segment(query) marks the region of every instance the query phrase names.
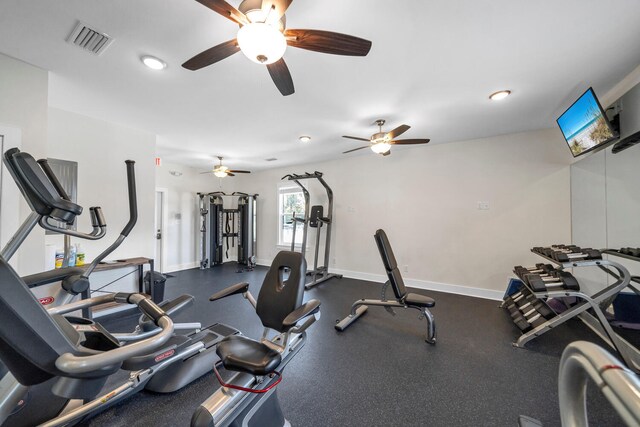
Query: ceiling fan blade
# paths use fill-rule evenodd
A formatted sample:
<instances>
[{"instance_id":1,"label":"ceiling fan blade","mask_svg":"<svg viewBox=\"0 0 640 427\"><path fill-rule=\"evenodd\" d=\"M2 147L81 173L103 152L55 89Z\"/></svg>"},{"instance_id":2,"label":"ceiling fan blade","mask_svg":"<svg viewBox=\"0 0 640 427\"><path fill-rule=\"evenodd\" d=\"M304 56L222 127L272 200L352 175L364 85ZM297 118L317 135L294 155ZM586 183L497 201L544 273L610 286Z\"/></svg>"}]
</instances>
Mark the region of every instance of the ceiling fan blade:
<instances>
[{"instance_id":1,"label":"ceiling fan blade","mask_svg":"<svg viewBox=\"0 0 640 427\"><path fill-rule=\"evenodd\" d=\"M268 23L274 23L278 22L285 13L288 8L293 0L262 0L262 10L266 19Z\"/></svg>"},{"instance_id":2,"label":"ceiling fan blade","mask_svg":"<svg viewBox=\"0 0 640 427\"><path fill-rule=\"evenodd\" d=\"M204 51L185 62L181 67L194 71L205 67L220 61L240 51L240 49L235 38L213 47Z\"/></svg>"},{"instance_id":3,"label":"ceiling fan blade","mask_svg":"<svg viewBox=\"0 0 640 427\"><path fill-rule=\"evenodd\" d=\"M404 139L402 140L394 140L390 141L391 144L400 145L404 145L425 144L431 141L429 140L431 139Z\"/></svg>"},{"instance_id":4,"label":"ceiling fan blade","mask_svg":"<svg viewBox=\"0 0 640 427\"><path fill-rule=\"evenodd\" d=\"M345 138L357 140L363 141L370 142L370 140L365 138L356 137L352 136L346 136L344 135L341 137Z\"/></svg>"},{"instance_id":5,"label":"ceiling fan blade","mask_svg":"<svg viewBox=\"0 0 640 427\"><path fill-rule=\"evenodd\" d=\"M236 23L240 24L245 25L249 23L249 21L245 15L234 7L228 3L224 0L196 0L196 1L212 10Z\"/></svg>"},{"instance_id":6,"label":"ceiling fan blade","mask_svg":"<svg viewBox=\"0 0 640 427\"><path fill-rule=\"evenodd\" d=\"M227 172L227 176L235 176L235 174L228 171Z\"/></svg>"},{"instance_id":7,"label":"ceiling fan blade","mask_svg":"<svg viewBox=\"0 0 640 427\"><path fill-rule=\"evenodd\" d=\"M337 55L358 56L365 56L369 53L371 46L371 42L361 38L344 34L319 30L295 29L289 29L284 32L285 37L287 37L287 41L290 46L318 52Z\"/></svg>"},{"instance_id":8,"label":"ceiling fan blade","mask_svg":"<svg viewBox=\"0 0 640 427\"><path fill-rule=\"evenodd\" d=\"M250 171L242 170L228 170L228 172L235 173L251 173Z\"/></svg>"},{"instance_id":9,"label":"ceiling fan blade","mask_svg":"<svg viewBox=\"0 0 640 427\"><path fill-rule=\"evenodd\" d=\"M342 153L342 154L346 154L352 152L367 148L371 147L368 145L360 147L354 149L348 150Z\"/></svg>"},{"instance_id":10,"label":"ceiling fan blade","mask_svg":"<svg viewBox=\"0 0 640 427\"><path fill-rule=\"evenodd\" d=\"M410 129L410 126L406 125L402 124L404 125L399 126L388 133L389 139L393 140Z\"/></svg>"},{"instance_id":11,"label":"ceiling fan blade","mask_svg":"<svg viewBox=\"0 0 640 427\"><path fill-rule=\"evenodd\" d=\"M287 96L292 94L295 92L293 83L291 75L287 66L282 58L274 63L267 65L267 68L272 79L275 84L283 96Z\"/></svg>"}]
</instances>

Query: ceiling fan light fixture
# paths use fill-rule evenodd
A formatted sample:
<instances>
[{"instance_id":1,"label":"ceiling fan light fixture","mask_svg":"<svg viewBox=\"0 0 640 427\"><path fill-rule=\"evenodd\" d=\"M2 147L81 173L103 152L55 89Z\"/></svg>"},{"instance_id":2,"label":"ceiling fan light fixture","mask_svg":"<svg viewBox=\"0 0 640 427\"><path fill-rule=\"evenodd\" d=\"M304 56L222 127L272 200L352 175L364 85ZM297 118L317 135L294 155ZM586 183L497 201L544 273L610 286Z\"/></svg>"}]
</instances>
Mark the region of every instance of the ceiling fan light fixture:
<instances>
[{"instance_id":1,"label":"ceiling fan light fixture","mask_svg":"<svg viewBox=\"0 0 640 427\"><path fill-rule=\"evenodd\" d=\"M224 166L220 165L213 170L213 173L216 177L223 178L227 176L227 172L229 168L226 166Z\"/></svg>"},{"instance_id":2,"label":"ceiling fan light fixture","mask_svg":"<svg viewBox=\"0 0 640 427\"><path fill-rule=\"evenodd\" d=\"M490 100L497 101L502 100L509 96L512 92L509 90L501 90L490 95L489 98Z\"/></svg>"},{"instance_id":3,"label":"ceiling fan light fixture","mask_svg":"<svg viewBox=\"0 0 640 427\"><path fill-rule=\"evenodd\" d=\"M280 59L284 55L287 45L287 43L283 33L273 26L265 23L256 22L242 26L238 32L237 37L238 45L245 56L255 63L266 65L274 63Z\"/></svg>"},{"instance_id":4,"label":"ceiling fan light fixture","mask_svg":"<svg viewBox=\"0 0 640 427\"><path fill-rule=\"evenodd\" d=\"M371 149L374 153L379 154L385 153L390 150L391 146L392 145L387 142L379 142L372 145L371 144Z\"/></svg>"}]
</instances>

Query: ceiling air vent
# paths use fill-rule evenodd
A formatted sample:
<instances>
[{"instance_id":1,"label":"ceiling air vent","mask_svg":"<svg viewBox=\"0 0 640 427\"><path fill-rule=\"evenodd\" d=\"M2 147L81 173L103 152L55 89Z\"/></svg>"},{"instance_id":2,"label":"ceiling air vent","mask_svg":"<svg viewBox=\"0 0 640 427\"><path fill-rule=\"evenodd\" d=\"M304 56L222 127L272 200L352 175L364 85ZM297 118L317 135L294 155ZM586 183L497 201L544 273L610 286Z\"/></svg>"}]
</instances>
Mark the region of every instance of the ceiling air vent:
<instances>
[{"instance_id":1,"label":"ceiling air vent","mask_svg":"<svg viewBox=\"0 0 640 427\"><path fill-rule=\"evenodd\" d=\"M112 42L113 40L110 36L95 29L81 22L79 22L67 39L68 42L96 55L103 53Z\"/></svg>"}]
</instances>

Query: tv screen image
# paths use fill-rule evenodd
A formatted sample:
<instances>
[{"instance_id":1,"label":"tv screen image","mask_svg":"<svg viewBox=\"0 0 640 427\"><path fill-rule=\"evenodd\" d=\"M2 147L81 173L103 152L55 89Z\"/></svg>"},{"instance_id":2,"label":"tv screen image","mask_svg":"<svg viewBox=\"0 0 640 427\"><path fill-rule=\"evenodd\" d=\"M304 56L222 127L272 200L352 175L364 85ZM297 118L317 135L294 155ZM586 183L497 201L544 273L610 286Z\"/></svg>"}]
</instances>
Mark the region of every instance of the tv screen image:
<instances>
[{"instance_id":1,"label":"tv screen image","mask_svg":"<svg viewBox=\"0 0 640 427\"><path fill-rule=\"evenodd\" d=\"M570 149L574 157L581 155L617 138L592 88L589 88L579 99L556 120Z\"/></svg>"}]
</instances>

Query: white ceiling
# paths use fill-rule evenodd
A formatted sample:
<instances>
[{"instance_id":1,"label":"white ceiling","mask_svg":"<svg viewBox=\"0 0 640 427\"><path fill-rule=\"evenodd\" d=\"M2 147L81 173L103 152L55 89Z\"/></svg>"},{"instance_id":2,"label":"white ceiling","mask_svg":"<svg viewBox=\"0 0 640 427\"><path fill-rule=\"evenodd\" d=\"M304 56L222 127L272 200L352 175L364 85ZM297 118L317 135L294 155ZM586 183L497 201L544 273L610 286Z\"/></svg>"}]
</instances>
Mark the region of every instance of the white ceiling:
<instances>
[{"instance_id":1,"label":"white ceiling","mask_svg":"<svg viewBox=\"0 0 640 427\"><path fill-rule=\"evenodd\" d=\"M343 133L365 137L374 132L373 120L386 117L389 129L403 123L411 125L406 138L432 138L432 144L555 126L554 119L588 85L602 95L640 63L640 1L634 0L483 0L322 0L295 0L287 13L287 27L323 29L359 36L374 42L369 56L362 58L332 56L288 47L285 55L297 92L288 98L280 95L263 66L252 63L240 53L195 73L179 66L195 54L236 36L237 26L193 0L1 0L0 5L0 52L51 71L49 105L156 133L164 159L205 169L211 165L213 155L225 155L230 166L257 169L338 158L344 150L357 147L359 142L341 139ZM94 56L64 42L78 19L114 37L115 41L101 57ZM138 58L145 53L157 56L168 62L168 69L158 73L143 67ZM499 89L512 89L513 95L503 102L490 102L487 95ZM312 141L304 145L296 140L302 134L312 135ZM350 155L373 155L368 149ZM278 162L264 162L267 157L278 157ZM424 147L395 147L399 149L428 149ZM239 0L228 0L237 7Z\"/></svg>"}]
</instances>

